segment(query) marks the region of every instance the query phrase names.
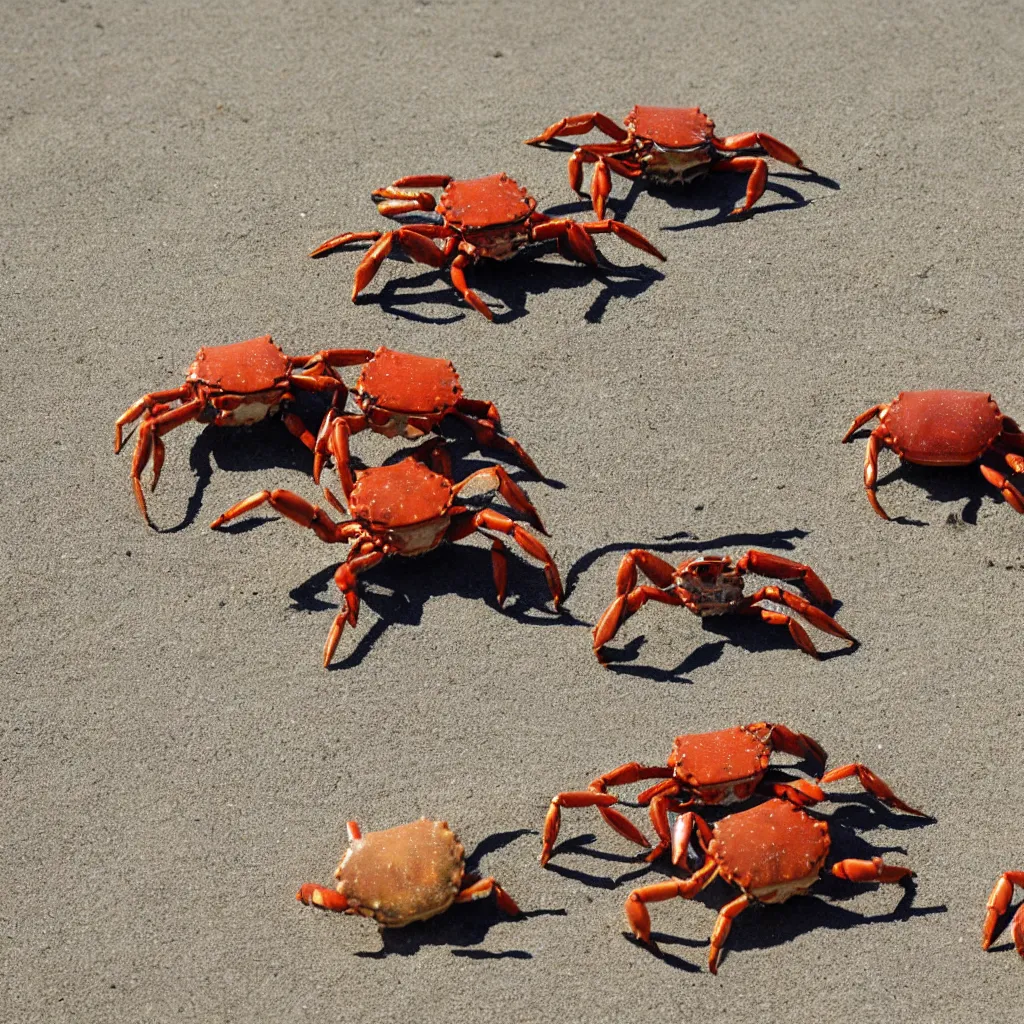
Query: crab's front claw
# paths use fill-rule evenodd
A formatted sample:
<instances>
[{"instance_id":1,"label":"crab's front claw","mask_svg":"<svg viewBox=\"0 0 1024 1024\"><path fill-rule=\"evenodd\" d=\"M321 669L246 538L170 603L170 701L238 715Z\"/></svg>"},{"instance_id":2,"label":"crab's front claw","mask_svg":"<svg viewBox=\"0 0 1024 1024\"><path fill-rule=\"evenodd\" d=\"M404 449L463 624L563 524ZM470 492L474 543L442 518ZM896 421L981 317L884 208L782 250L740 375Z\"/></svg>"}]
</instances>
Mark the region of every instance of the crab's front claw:
<instances>
[{"instance_id":1,"label":"crab's front claw","mask_svg":"<svg viewBox=\"0 0 1024 1024\"><path fill-rule=\"evenodd\" d=\"M346 897L334 890L311 883L307 883L302 885L296 895L296 899L306 905L319 907L336 912L344 912L350 907Z\"/></svg>"}]
</instances>

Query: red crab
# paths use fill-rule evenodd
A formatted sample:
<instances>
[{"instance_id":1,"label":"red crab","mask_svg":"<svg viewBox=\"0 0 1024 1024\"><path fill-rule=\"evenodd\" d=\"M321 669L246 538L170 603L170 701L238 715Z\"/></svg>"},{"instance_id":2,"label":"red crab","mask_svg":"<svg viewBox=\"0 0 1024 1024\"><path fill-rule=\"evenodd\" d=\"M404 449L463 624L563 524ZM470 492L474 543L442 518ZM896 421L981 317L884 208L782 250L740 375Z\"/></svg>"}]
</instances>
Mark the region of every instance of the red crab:
<instances>
[{"instance_id":1,"label":"red crab","mask_svg":"<svg viewBox=\"0 0 1024 1024\"><path fill-rule=\"evenodd\" d=\"M750 596L743 597L743 576L749 572L802 585L816 604L828 607L833 602L829 590L809 566L756 549L750 550L733 564L731 557L702 556L684 561L676 568L652 552L635 548L625 555L618 570L616 582L617 596L602 615L594 631L594 652L603 664L602 649L616 634L623 622L651 600L671 605L682 605L696 615L703 617L729 613L758 615L768 623L788 626L791 636L802 650L817 658L818 653L804 628L792 616L760 606L763 600L782 603L805 618L816 628L847 641L852 646L857 642L837 621L802 597L774 585L763 586ZM656 585L636 586L638 569Z\"/></svg>"},{"instance_id":2,"label":"red crab","mask_svg":"<svg viewBox=\"0 0 1024 1024\"><path fill-rule=\"evenodd\" d=\"M335 890L310 883L302 885L295 897L304 904L375 919L383 927L401 927L414 921L426 920L445 911L453 904L482 898L494 893L499 907L507 914L518 917L520 910L516 903L493 878L482 878L465 872L464 847L446 823L424 819L387 830L362 834L357 823L351 820L347 825L350 844L334 873L338 883Z\"/></svg>"},{"instance_id":3,"label":"red crab","mask_svg":"<svg viewBox=\"0 0 1024 1024\"><path fill-rule=\"evenodd\" d=\"M294 398L293 390L323 392L344 390L344 385L331 369L347 350L325 350L309 355L287 357L268 335L236 343L201 348L189 369L185 383L179 387L145 394L115 421L114 453L122 448L122 428L141 417L130 475L137 503L148 524L149 519L140 476L151 459L153 466L152 490L156 487L164 461L165 451L162 435L190 420L222 426L239 426L255 424ZM316 439L295 412L284 411L281 418L288 430L312 450Z\"/></svg>"},{"instance_id":4,"label":"red crab","mask_svg":"<svg viewBox=\"0 0 1024 1024\"><path fill-rule=\"evenodd\" d=\"M646 904L680 897L691 900L717 877L740 888L743 894L722 907L711 935L709 969L714 975L733 920L752 903L778 903L811 890L825 865L831 842L827 823L786 800L773 798L752 808L726 817L710 828L701 817L691 812L676 821L683 861L691 829L696 826L699 844L705 854L704 864L688 879L675 879L634 889L627 899L624 912L636 938L656 949L650 933L651 923ZM898 883L914 875L910 868L888 865L877 855L870 860L844 859L833 864L831 870L836 877L858 883Z\"/></svg>"},{"instance_id":5,"label":"red crab","mask_svg":"<svg viewBox=\"0 0 1024 1024\"><path fill-rule=\"evenodd\" d=\"M991 454L1002 457L1013 473L1024 473L1024 435L1016 422L1002 413L989 393L952 390L932 390L916 392L901 392L891 404L874 406L857 417L843 438L843 443L848 443L859 428L877 415L880 423L870 433L865 455L864 482L869 502L880 518L890 519L876 498L877 459L880 446L888 447L902 459L919 465L950 466L968 465ZM1024 493L997 468L983 463L978 467L986 480L1000 490L1007 503L1024 515Z\"/></svg>"},{"instance_id":6,"label":"red crab","mask_svg":"<svg viewBox=\"0 0 1024 1024\"><path fill-rule=\"evenodd\" d=\"M610 170L630 179L644 177L660 185L682 184L712 171L750 172L744 203L732 211L733 215L747 213L763 194L767 179L767 166L764 155L802 169L804 163L793 150L772 136L761 132L752 132L721 138L715 137L715 123L698 108L635 106L624 119L625 129L600 112L564 118L525 144L535 144L566 136L586 134L595 128L616 141L612 143L582 145L572 153L568 165L570 186L580 192L583 163L595 163L591 187L593 208L599 218L603 217L606 200L611 191Z\"/></svg>"},{"instance_id":7,"label":"red crab","mask_svg":"<svg viewBox=\"0 0 1024 1024\"><path fill-rule=\"evenodd\" d=\"M416 175L404 177L373 193L380 213L390 217L415 211L435 212L442 223L410 224L393 231L349 232L338 235L316 248L310 255L316 258L353 241L374 241L356 270L352 295L353 302L372 279L397 240L412 259L439 269L450 263L450 279L465 301L489 320L494 319L491 309L467 284L464 270L479 259L507 260L525 245L557 238L561 254L595 266L598 254L590 235L612 232L628 243L664 261L663 254L639 232L621 223L604 221L580 223L565 217L554 219L536 210L536 199L505 173L459 182L446 175ZM428 192L410 190L442 187L440 200ZM443 239L443 249L438 249L432 239Z\"/></svg>"},{"instance_id":8,"label":"red crab","mask_svg":"<svg viewBox=\"0 0 1024 1024\"><path fill-rule=\"evenodd\" d=\"M352 392L361 413L344 413L346 388L339 390L318 434L315 447L314 478L318 483L327 454L333 455L346 492L354 486L349 458L349 437L368 428L389 437L418 438L435 429L445 417L453 416L468 426L477 442L514 455L537 477L543 476L517 440L500 435L500 414L492 402L465 398L458 374L450 361L394 351L382 346L376 350L352 350L335 352L333 366L365 364Z\"/></svg>"},{"instance_id":9,"label":"red crab","mask_svg":"<svg viewBox=\"0 0 1024 1024\"><path fill-rule=\"evenodd\" d=\"M350 542L349 554L333 577L345 601L330 630L324 651L323 665L328 666L346 622L355 628L359 611L358 576L391 555L413 556L425 553L445 541L457 541L475 532L507 534L526 553L542 563L555 606L560 604L563 594L558 570L548 551L536 537L505 515L491 508L476 510L454 503L459 499L497 490L513 508L526 515L538 531L545 532L538 513L526 495L501 467L478 470L457 484L426 466L415 455L392 465L358 471L353 488L345 493L352 520L336 524L325 511L288 490L261 491L236 504L210 524L214 529L265 503L302 526L309 528L325 543ZM499 605L504 602L507 579L507 551L502 539L492 538L492 567Z\"/></svg>"},{"instance_id":10,"label":"red crab","mask_svg":"<svg viewBox=\"0 0 1024 1024\"><path fill-rule=\"evenodd\" d=\"M982 950L988 950L995 935L1000 920L1009 910L1013 896L1014 886L1024 887L1024 872L1016 871L1003 872L990 895L987 906L986 918L983 927L981 944ZM1011 935L1018 953L1024 958L1024 905L1020 905L1014 915L1011 925Z\"/></svg>"},{"instance_id":11,"label":"red crab","mask_svg":"<svg viewBox=\"0 0 1024 1024\"><path fill-rule=\"evenodd\" d=\"M668 812L679 812L694 804L725 805L745 801L761 789L800 805L818 802L826 797L820 786L856 775L865 790L889 805L910 814L923 814L897 798L888 785L863 764L853 763L829 770L816 781L786 778L784 782L762 785L773 752L778 751L815 762L822 771L828 756L817 741L782 724L761 722L712 732L677 736L665 766L647 766L632 761L596 778L585 791L560 792L552 800L544 826L540 863L546 866L560 830L561 808L596 806L607 824L622 836L644 847L651 845L629 819L611 807L620 800L606 788L652 779L665 779L637 795L637 804L649 807L649 815L659 842L647 858L653 862L671 846ZM673 862L679 862L673 849Z\"/></svg>"}]
</instances>

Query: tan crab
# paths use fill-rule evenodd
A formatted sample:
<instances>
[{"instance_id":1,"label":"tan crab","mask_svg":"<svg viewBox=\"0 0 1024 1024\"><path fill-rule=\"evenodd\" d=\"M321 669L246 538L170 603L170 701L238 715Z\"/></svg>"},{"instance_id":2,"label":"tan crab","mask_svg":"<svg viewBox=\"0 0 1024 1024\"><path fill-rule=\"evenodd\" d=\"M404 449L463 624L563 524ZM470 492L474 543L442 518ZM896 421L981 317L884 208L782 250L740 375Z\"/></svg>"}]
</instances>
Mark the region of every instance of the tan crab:
<instances>
[{"instance_id":1,"label":"tan crab","mask_svg":"<svg viewBox=\"0 0 1024 1024\"><path fill-rule=\"evenodd\" d=\"M714 975L733 920L752 903L778 903L811 890L825 865L831 842L827 823L787 800L774 798L747 810L728 816L710 828L699 815L689 812L677 819L675 841L684 862L692 830L696 827L698 843L706 855L704 864L689 879L675 879L634 889L624 905L627 919L635 937L654 948L647 904L679 897L691 900L717 877L740 888L743 893L721 908L712 933L708 968ZM888 865L878 856L870 860L846 859L834 863L831 870L836 877L858 883L897 883L914 875L910 868Z\"/></svg>"},{"instance_id":2,"label":"tan crab","mask_svg":"<svg viewBox=\"0 0 1024 1024\"><path fill-rule=\"evenodd\" d=\"M336 890L309 883L302 885L295 897L302 903L330 910L373 918L383 927L401 927L415 921L426 920L445 911L453 904L482 898L494 893L499 907L508 915L519 916L519 907L492 877L482 878L465 872L464 847L446 822L423 819L386 830L363 834L355 821L347 822L350 843L335 872Z\"/></svg>"}]
</instances>

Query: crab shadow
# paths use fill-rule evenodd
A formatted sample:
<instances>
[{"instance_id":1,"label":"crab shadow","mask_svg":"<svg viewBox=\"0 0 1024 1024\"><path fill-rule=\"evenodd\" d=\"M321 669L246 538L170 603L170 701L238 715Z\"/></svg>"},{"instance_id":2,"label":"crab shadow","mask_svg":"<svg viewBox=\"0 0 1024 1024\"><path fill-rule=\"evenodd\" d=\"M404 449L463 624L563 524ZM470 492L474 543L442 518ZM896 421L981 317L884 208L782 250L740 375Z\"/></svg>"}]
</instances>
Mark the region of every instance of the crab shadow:
<instances>
[{"instance_id":1,"label":"crab shadow","mask_svg":"<svg viewBox=\"0 0 1024 1024\"><path fill-rule=\"evenodd\" d=\"M799 653L787 630L765 624L752 616L730 615L698 618L680 607L671 610L706 631L726 638L701 643L676 666L669 669L634 664L646 642L642 634L620 647L605 646L603 653L608 670L658 682L693 683L688 674L719 661L728 643L741 646L752 654L791 648ZM742 549L750 547L789 551L796 549L793 540L808 536L807 531L794 528L763 533L738 533L705 541L696 539L685 531L660 538L654 543L619 542L594 549L576 561L566 575L566 598L571 595L581 576L601 558L612 553L624 553L638 547L657 553L675 555L678 561L683 554L707 551L727 553L730 548ZM820 652L820 658L824 660L852 653L854 646ZM842 607L842 601L834 600L830 612L834 614Z\"/></svg>"},{"instance_id":2,"label":"crab shadow","mask_svg":"<svg viewBox=\"0 0 1024 1024\"><path fill-rule=\"evenodd\" d=\"M724 956L785 944L817 929L845 930L862 925L900 921L947 912L945 904L915 907L916 884L911 877L898 885L870 886L838 880L826 867L811 893L775 906L754 905L737 918L730 933ZM562 842L555 849L547 869L592 887L613 890L638 887L678 876L666 857L647 865L644 851L630 857L591 848L596 836L587 833ZM832 794L829 801L839 805L839 812L827 814L832 842L828 865L845 858L867 859L890 854L908 855L904 846L871 844L857 833L881 827L903 830L924 827L936 820L898 814L860 794ZM704 936L697 938L661 931L651 932L658 949L653 953L671 967L691 973L703 970L698 964L668 951L666 947L707 948L717 912L737 895L737 890L718 879L690 901L676 900L651 906L652 917L659 923L669 919ZM902 892L892 909L879 914L864 914L842 905L854 901L867 888L898 888ZM635 865L629 870L614 876L585 871L556 862L554 858L571 853L613 865ZM706 929L696 922L691 928L684 908L668 910L684 903L700 903L706 910ZM625 937L646 952L653 952L625 931ZM711 808L701 809L711 820Z\"/></svg>"},{"instance_id":3,"label":"crab shadow","mask_svg":"<svg viewBox=\"0 0 1024 1024\"><path fill-rule=\"evenodd\" d=\"M412 956L425 946L443 946L460 947L451 950L453 956L474 960L510 959L529 960L534 955L523 948L497 951L468 948L478 946L484 941L491 928L497 925L519 927L531 918L543 916L566 916L564 908L544 908L522 912L515 919L499 910L494 897L453 906L441 915L396 929L380 929L382 946L380 950L355 952L355 956L367 959L384 959L391 955ZM496 833L482 840L466 858L466 871L479 874L479 861L486 855L509 845L524 836L538 834L532 829L518 829L512 831Z\"/></svg>"},{"instance_id":4,"label":"crab shadow","mask_svg":"<svg viewBox=\"0 0 1024 1024\"><path fill-rule=\"evenodd\" d=\"M467 273L470 285L479 294L499 299L505 308L492 311L494 323L509 323L527 315L529 296L590 286L595 280L603 286L584 315L586 322L599 323L613 300L636 298L664 276L659 270L644 264L628 267L615 266L600 254L597 268L577 263L539 259L556 253L554 242L536 244L506 261L480 260ZM431 270L411 277L391 278L377 293L360 295L358 304L378 304L385 312L420 323L443 324L481 315L463 304L461 297L447 279L446 271ZM444 307L447 312L441 315L419 312L415 307ZM407 256L393 252L391 256L407 262Z\"/></svg>"},{"instance_id":5,"label":"crab shadow","mask_svg":"<svg viewBox=\"0 0 1024 1024\"><path fill-rule=\"evenodd\" d=\"M361 664L378 640L392 627L413 627L421 624L424 607L430 598L455 594L467 600L480 601L520 623L536 626L562 625L576 622L566 610L551 611L550 595L543 572L535 563L514 557L509 559L508 596L500 609L496 600L489 549L461 543L445 544L417 558L396 557L385 560L360 579L360 601L378 617L359 637L349 654L337 654L329 669L338 671ZM328 610L336 615L338 609L337 592L328 602L322 598L333 586L333 576L341 562L334 562L289 592L294 610L310 612Z\"/></svg>"}]
</instances>

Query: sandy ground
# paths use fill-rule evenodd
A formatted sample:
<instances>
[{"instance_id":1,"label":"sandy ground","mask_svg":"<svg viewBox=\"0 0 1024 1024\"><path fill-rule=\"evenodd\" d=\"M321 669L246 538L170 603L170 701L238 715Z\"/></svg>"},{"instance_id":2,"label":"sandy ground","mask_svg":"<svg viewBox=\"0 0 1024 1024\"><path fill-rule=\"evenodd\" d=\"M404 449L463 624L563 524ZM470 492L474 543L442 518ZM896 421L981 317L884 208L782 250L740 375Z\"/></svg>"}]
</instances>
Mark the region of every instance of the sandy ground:
<instances>
[{"instance_id":1,"label":"sandy ground","mask_svg":"<svg viewBox=\"0 0 1024 1024\"><path fill-rule=\"evenodd\" d=\"M3 653L0 1016L6 1021L428 1021L669 1020L992 1021L1020 1013L1024 969L1003 935L990 955L977 947L986 896L1001 870L1024 867L1020 678L1024 523L976 473L905 468L883 453L881 499L899 521L877 519L861 489L863 441L838 443L853 416L905 388L991 389L1009 415L1024 416L1020 345L1024 32L1017 5L1001 3L593 3L61 2L6 4L0 133L2 268ZM129 491L130 452L111 453L113 419L143 392L179 384L197 348L271 332L287 351L381 345L454 359L469 395L490 399L553 483L539 483L509 465L543 513L569 593L563 616L552 613L539 569L514 555L507 611L496 609L484 540L383 566L366 578L363 616L327 672L318 660L338 599L330 576L343 553L274 515L231 533L206 528L219 511L261 487L288 486L315 500L308 455L276 420L246 432L187 426L174 433L147 530ZM661 763L674 735L766 718L818 737L836 764L861 759L938 820L915 822L843 790L826 808L842 856L882 855L919 873L908 890L823 881L818 893L738 918L718 978L706 973L707 937L728 888L654 908L662 960L624 938L623 902L631 887L664 878L590 811L567 812L552 871L538 868L539 832L550 796L629 759ZM725 134L760 128L788 141L819 173L812 178L778 164L755 217L726 221L744 180L723 174L678 195L650 194L615 178L612 208L669 254L663 266L612 237L598 240L609 262L598 275L547 250L471 274L498 314L492 325L460 303L443 274L389 259L358 306L347 299L357 254L310 262L307 251L337 231L383 228L368 193L402 174L511 172L550 210L587 215L565 181L566 152L518 144L561 116L597 109L619 119L636 103L703 106ZM611 596L618 558L636 544L671 558L763 547L812 564L832 589L860 649L814 663L778 628L651 607L622 631L612 671L596 665L588 631ZM370 922L303 909L292 898L299 882L331 880L348 817L376 830L424 815L445 818L531 915L511 922L482 902L383 937ZM460 473L488 460L457 428L451 444ZM385 460L399 445L361 436L354 449L366 465Z\"/></svg>"}]
</instances>

